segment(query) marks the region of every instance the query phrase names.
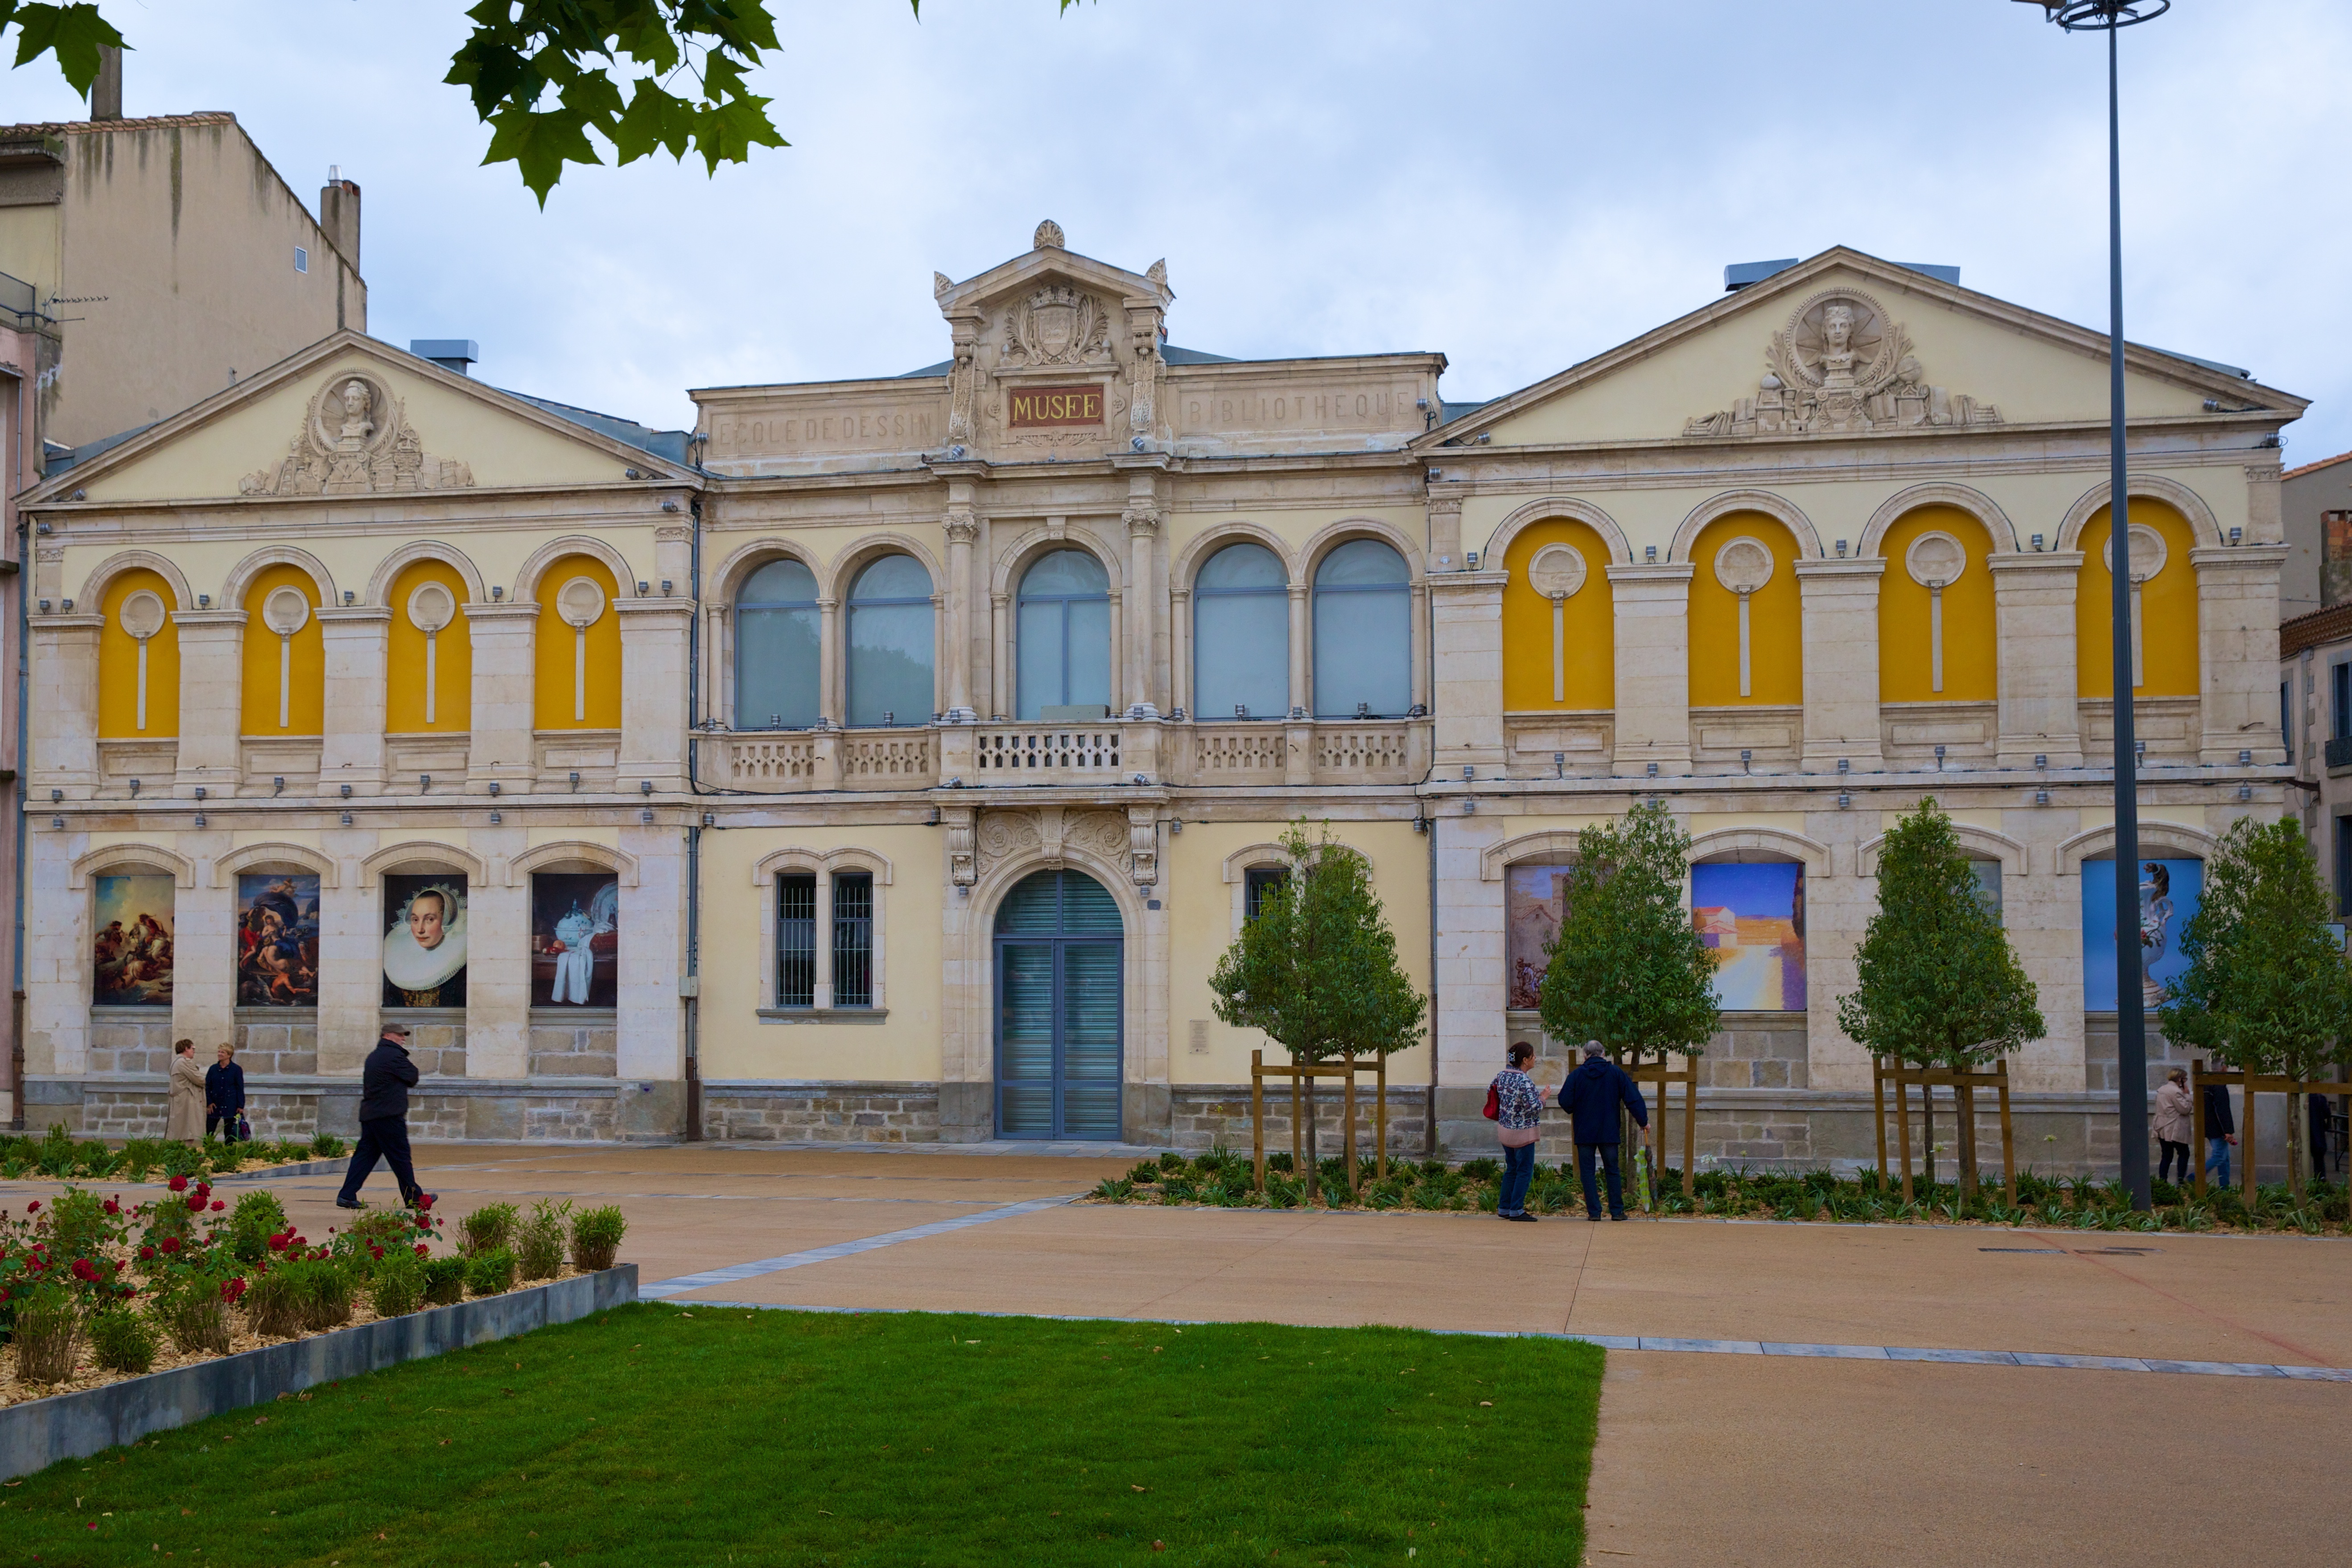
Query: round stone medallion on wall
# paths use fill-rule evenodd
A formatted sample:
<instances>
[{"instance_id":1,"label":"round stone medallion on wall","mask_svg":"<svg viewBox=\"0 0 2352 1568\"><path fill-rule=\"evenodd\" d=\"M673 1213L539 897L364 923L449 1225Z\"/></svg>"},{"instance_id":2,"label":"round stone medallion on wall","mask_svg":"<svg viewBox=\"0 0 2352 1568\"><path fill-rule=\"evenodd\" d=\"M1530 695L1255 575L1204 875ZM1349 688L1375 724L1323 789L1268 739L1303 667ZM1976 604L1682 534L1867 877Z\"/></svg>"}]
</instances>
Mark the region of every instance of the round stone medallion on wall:
<instances>
[{"instance_id":1,"label":"round stone medallion on wall","mask_svg":"<svg viewBox=\"0 0 2352 1568\"><path fill-rule=\"evenodd\" d=\"M1735 594L1748 595L1760 590L1770 582L1776 566L1772 552L1760 540L1743 534L1727 542L1717 552L1713 566L1718 583Z\"/></svg>"}]
</instances>

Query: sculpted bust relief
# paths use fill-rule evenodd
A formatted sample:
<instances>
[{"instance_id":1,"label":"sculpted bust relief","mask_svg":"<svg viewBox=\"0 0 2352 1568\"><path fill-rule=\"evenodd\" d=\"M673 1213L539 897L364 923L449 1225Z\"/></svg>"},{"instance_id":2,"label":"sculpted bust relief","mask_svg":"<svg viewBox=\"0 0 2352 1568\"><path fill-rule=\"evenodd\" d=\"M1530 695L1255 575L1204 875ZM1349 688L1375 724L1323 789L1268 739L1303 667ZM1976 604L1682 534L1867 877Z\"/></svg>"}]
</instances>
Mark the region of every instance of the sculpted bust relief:
<instances>
[{"instance_id":1,"label":"sculpted bust relief","mask_svg":"<svg viewBox=\"0 0 2352 1568\"><path fill-rule=\"evenodd\" d=\"M1739 398L1732 407L1686 420L1685 437L1735 437L1843 434L1928 426L2001 424L1999 407L1930 384L1903 327L1891 319L1874 299L1858 289L1841 288L1814 296L1794 310L1784 330L1772 335L1756 395Z\"/></svg>"},{"instance_id":2,"label":"sculpted bust relief","mask_svg":"<svg viewBox=\"0 0 2352 1568\"><path fill-rule=\"evenodd\" d=\"M244 476L238 486L240 495L327 495L468 488L475 483L467 463L427 456L415 431L406 424L403 405L373 374L362 372L332 377L313 395L300 429L278 464Z\"/></svg>"}]
</instances>

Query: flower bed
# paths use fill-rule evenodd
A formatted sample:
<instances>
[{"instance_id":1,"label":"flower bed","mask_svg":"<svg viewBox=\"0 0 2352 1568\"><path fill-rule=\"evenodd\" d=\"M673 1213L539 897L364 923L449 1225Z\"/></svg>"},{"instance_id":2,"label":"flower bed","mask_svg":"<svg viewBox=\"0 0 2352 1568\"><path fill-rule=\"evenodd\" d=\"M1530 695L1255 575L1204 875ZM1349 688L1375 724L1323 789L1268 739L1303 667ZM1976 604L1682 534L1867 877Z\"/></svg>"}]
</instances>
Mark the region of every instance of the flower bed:
<instances>
[{"instance_id":1,"label":"flower bed","mask_svg":"<svg viewBox=\"0 0 2352 1568\"><path fill-rule=\"evenodd\" d=\"M2284 1185L2263 1185L2250 1206L2237 1188L2212 1189L2201 1200L2165 1182L2153 1183L2156 1207L2147 1215L2133 1212L2119 1183L2020 1173L2014 1195L1995 1177L1983 1182L1975 1201L1964 1205L1955 1184L1915 1182L1913 1201L1903 1201L1899 1182L1882 1186L1874 1170L1846 1177L1831 1171L1800 1173L1713 1169L1696 1174L1694 1198L1682 1196L1680 1171L1670 1167L1658 1174L1654 1214L1849 1223L1951 1223L2110 1231L2346 1234L2352 1213L2343 1184L2313 1183L2298 1204ZM1265 1192L1252 1190L1253 1169L1246 1156L1215 1149L1201 1156L1165 1153L1097 1186L1088 1201L1181 1206L1291 1209L1310 1205L1309 1186L1286 1152L1268 1156ZM1342 1159L1321 1161L1315 1205L1340 1209L1493 1213L1501 1169L1492 1158L1453 1165L1442 1161L1392 1162L1384 1182L1370 1159L1360 1163L1358 1191L1350 1193ZM1581 1187L1572 1163L1538 1167L1527 1206L1538 1214L1582 1213Z\"/></svg>"},{"instance_id":2,"label":"flower bed","mask_svg":"<svg viewBox=\"0 0 2352 1568\"><path fill-rule=\"evenodd\" d=\"M101 1140L77 1140L58 1122L41 1138L0 1134L0 1181L108 1179L142 1183L155 1174L193 1178L265 1171L281 1165L343 1156L348 1147L341 1139L323 1132L308 1141L253 1142L226 1144L208 1137L198 1145L163 1139L132 1139L117 1148Z\"/></svg>"},{"instance_id":3,"label":"flower bed","mask_svg":"<svg viewBox=\"0 0 2352 1568\"><path fill-rule=\"evenodd\" d=\"M424 1211L366 1211L318 1244L298 1233L273 1193L247 1190L231 1206L201 1178L173 1176L166 1195L134 1206L73 1186L49 1203L33 1199L20 1218L0 1210L0 1336L9 1350L0 1367L0 1406L193 1364L255 1348L509 1290L518 1279L541 1281L612 1268L626 1224L616 1208L571 1213L572 1205L542 1201L526 1216L511 1204L487 1205L462 1218L453 1247L445 1220Z\"/></svg>"}]
</instances>

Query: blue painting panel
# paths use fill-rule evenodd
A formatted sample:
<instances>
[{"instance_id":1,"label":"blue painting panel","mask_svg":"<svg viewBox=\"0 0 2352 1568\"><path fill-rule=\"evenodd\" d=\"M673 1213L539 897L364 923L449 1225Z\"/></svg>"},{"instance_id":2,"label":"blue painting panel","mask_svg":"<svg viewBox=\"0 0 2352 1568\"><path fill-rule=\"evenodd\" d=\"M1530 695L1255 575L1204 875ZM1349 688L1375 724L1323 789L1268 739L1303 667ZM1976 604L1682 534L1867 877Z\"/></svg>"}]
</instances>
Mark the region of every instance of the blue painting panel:
<instances>
[{"instance_id":1,"label":"blue painting panel","mask_svg":"<svg viewBox=\"0 0 2352 1568\"><path fill-rule=\"evenodd\" d=\"M2161 1004L2166 984L2189 966L2179 949L2182 931L2201 905L2202 861L2196 859L2144 859L2138 863L2137 912L2138 940L2144 975L2142 1003L2150 1011ZM2085 860L2082 866L2082 899L2085 1011L2117 1011L2114 860Z\"/></svg>"}]
</instances>

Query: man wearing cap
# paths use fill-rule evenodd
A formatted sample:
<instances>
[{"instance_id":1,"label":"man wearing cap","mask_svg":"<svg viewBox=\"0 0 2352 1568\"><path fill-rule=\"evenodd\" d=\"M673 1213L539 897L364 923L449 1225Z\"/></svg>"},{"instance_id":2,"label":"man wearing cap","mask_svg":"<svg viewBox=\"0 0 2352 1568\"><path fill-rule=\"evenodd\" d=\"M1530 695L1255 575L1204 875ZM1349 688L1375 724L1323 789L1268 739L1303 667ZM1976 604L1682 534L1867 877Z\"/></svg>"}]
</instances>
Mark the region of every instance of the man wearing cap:
<instances>
[{"instance_id":1,"label":"man wearing cap","mask_svg":"<svg viewBox=\"0 0 2352 1568\"><path fill-rule=\"evenodd\" d=\"M1621 1107L1629 1111L1646 1137L1648 1130L1647 1106L1636 1084L1623 1069L1607 1059L1601 1041L1589 1039L1582 1047L1583 1063L1562 1082L1558 1101L1571 1119L1578 1166L1589 1220L1601 1221L1601 1212L1594 1169L1596 1155L1605 1169L1610 1219L1624 1220L1619 1153Z\"/></svg>"},{"instance_id":2,"label":"man wearing cap","mask_svg":"<svg viewBox=\"0 0 2352 1568\"><path fill-rule=\"evenodd\" d=\"M364 1064L358 1119L361 1135L337 1202L339 1208L362 1208L358 1194L381 1157L392 1168L404 1204L429 1209L435 1195L423 1192L415 1177L405 1124L409 1089L418 1082L420 1073L404 1048L409 1030L398 1023L386 1023L379 1041Z\"/></svg>"}]
</instances>

